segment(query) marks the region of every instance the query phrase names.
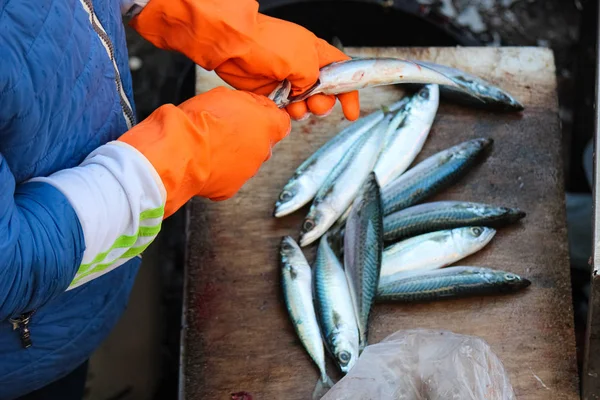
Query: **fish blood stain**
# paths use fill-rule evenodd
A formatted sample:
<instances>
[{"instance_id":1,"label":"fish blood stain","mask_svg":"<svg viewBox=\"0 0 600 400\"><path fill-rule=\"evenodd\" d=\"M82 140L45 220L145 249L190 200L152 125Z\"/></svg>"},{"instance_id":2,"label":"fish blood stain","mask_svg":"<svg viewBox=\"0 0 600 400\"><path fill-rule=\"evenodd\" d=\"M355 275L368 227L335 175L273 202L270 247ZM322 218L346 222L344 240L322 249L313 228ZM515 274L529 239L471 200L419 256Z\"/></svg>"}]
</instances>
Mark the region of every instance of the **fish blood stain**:
<instances>
[{"instance_id":1,"label":"fish blood stain","mask_svg":"<svg viewBox=\"0 0 600 400\"><path fill-rule=\"evenodd\" d=\"M361 80L364 76L366 71L360 70L354 73L352 77L352 80L357 81Z\"/></svg>"}]
</instances>

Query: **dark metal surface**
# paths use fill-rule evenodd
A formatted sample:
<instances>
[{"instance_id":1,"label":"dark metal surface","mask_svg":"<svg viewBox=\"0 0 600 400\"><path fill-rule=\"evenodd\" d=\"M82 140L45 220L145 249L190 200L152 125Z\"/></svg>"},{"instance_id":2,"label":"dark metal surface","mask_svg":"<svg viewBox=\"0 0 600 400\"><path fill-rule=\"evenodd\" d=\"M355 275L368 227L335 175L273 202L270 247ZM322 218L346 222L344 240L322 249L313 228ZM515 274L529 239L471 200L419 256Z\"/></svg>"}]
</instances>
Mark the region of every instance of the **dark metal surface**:
<instances>
[{"instance_id":1,"label":"dark metal surface","mask_svg":"<svg viewBox=\"0 0 600 400\"><path fill-rule=\"evenodd\" d=\"M588 318L582 379L582 398L585 400L600 399L600 189L599 173L600 163L600 154L598 147L600 124L600 84L600 39L596 48L596 75L595 84L596 88L595 105L594 146L594 181L593 196L594 200L593 249L590 295L588 314ZM600 12L597 18L600 22ZM600 37L600 28L597 33Z\"/></svg>"}]
</instances>

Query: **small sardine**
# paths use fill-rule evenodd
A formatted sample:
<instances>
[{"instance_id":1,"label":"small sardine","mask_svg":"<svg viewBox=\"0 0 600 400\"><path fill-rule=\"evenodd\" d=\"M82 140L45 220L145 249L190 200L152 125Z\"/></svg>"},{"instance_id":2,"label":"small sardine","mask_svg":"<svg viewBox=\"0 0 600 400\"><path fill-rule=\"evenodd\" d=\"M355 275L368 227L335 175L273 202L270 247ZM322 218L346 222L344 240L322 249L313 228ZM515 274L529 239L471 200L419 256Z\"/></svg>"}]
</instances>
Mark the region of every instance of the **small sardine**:
<instances>
[{"instance_id":1,"label":"small sardine","mask_svg":"<svg viewBox=\"0 0 600 400\"><path fill-rule=\"evenodd\" d=\"M328 243L328 233L321 237L316 257L314 268L315 306L326 346L342 372L347 373L354 365L358 357L358 328L348 285L342 265Z\"/></svg>"},{"instance_id":2,"label":"small sardine","mask_svg":"<svg viewBox=\"0 0 600 400\"><path fill-rule=\"evenodd\" d=\"M464 227L433 232L424 234L404 240L384 249L380 277L380 284L384 284L394 280L403 274L414 271L423 271L441 268L452 264L482 249L492 240L496 232L493 228L475 226L477 227ZM345 246L344 251L349 251Z\"/></svg>"},{"instance_id":3,"label":"small sardine","mask_svg":"<svg viewBox=\"0 0 600 400\"><path fill-rule=\"evenodd\" d=\"M411 99L404 107L401 113L405 115L399 129L388 134L381 153L374 169L379 183L383 187L389 182L401 175L409 167L420 152L428 136L437 112L439 103L439 85L432 84L425 86L417 93Z\"/></svg>"},{"instance_id":4,"label":"small sardine","mask_svg":"<svg viewBox=\"0 0 600 400\"><path fill-rule=\"evenodd\" d=\"M293 238L285 236L280 243L280 255L281 281L283 289L283 295L288 312L298 337L308 353L319 369L321 386L333 386L326 370L323 342L313 305L312 286L312 271L302 251Z\"/></svg>"},{"instance_id":5,"label":"small sardine","mask_svg":"<svg viewBox=\"0 0 600 400\"><path fill-rule=\"evenodd\" d=\"M373 169L384 140L386 129L393 117L391 114L386 116L373 129L362 135L341 160L333 169L317 193L308 214L303 223L300 239L300 245L304 247L321 237L336 221L352 203L363 184Z\"/></svg>"},{"instance_id":6,"label":"small sardine","mask_svg":"<svg viewBox=\"0 0 600 400\"><path fill-rule=\"evenodd\" d=\"M448 85L441 87L442 95L457 102L473 107L488 109L499 111L507 111L516 112L524 110L524 106L510 94L499 88L480 78L457 69L447 66L424 61L413 61L418 65L429 68L440 73L450 78L456 85Z\"/></svg>"},{"instance_id":7,"label":"small sardine","mask_svg":"<svg viewBox=\"0 0 600 400\"><path fill-rule=\"evenodd\" d=\"M376 302L425 302L449 298L454 298L478 295L485 295L516 292L529 286L532 282L513 273L485 268L457 266L442 269L406 275L388 283L379 285Z\"/></svg>"},{"instance_id":8,"label":"small sardine","mask_svg":"<svg viewBox=\"0 0 600 400\"><path fill-rule=\"evenodd\" d=\"M375 174L371 171L354 202L345 226L344 239L344 262L345 272L359 328L359 346L361 350L367 345L368 331L368 322L372 304L375 298L381 266L383 243L383 227L380 190Z\"/></svg>"},{"instance_id":9,"label":"small sardine","mask_svg":"<svg viewBox=\"0 0 600 400\"><path fill-rule=\"evenodd\" d=\"M292 102L303 100L315 94L340 94L368 87L406 83L437 84L441 85L458 86L454 80L435 70L407 60L381 57L382 58L356 58L330 64L321 68L319 78L315 85L301 95L290 97L291 85L287 80L282 82L269 96L279 107L284 107Z\"/></svg>"},{"instance_id":10,"label":"small sardine","mask_svg":"<svg viewBox=\"0 0 600 400\"><path fill-rule=\"evenodd\" d=\"M359 119L345 128L329 140L299 166L292 177L283 188L275 205L274 216L281 217L289 214L301 208L312 200L331 172L361 135L373 128L376 124L382 120L387 113L394 112L400 109L410 100L408 96L394 103Z\"/></svg>"},{"instance_id":11,"label":"small sardine","mask_svg":"<svg viewBox=\"0 0 600 400\"><path fill-rule=\"evenodd\" d=\"M481 138L467 141L437 153L424 160L382 188L384 215L409 207L443 190L463 177L469 169L477 163L484 151L492 145L493 139Z\"/></svg>"},{"instance_id":12,"label":"small sardine","mask_svg":"<svg viewBox=\"0 0 600 400\"><path fill-rule=\"evenodd\" d=\"M393 213L384 217L384 241L389 242L398 241L429 232L469 226L487 226L496 228L516 222L525 217L525 212L515 208L500 207L479 203L456 201L439 201L416 205Z\"/></svg>"}]
</instances>

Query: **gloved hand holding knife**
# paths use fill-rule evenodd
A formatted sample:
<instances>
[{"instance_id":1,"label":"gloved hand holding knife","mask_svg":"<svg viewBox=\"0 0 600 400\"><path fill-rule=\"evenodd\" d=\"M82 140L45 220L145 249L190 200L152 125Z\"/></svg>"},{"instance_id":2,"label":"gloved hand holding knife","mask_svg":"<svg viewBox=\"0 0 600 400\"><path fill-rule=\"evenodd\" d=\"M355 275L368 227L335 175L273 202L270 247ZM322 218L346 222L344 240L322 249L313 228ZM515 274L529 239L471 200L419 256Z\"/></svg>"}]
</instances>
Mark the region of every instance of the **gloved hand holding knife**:
<instances>
[{"instance_id":1,"label":"gloved hand holding knife","mask_svg":"<svg viewBox=\"0 0 600 400\"><path fill-rule=\"evenodd\" d=\"M151 0L131 22L131 26L146 39L158 47L183 53L203 68L214 71L226 82L235 88L249 93L234 92L219 88L197 96L178 107L164 106L122 138L146 155L162 177L183 174L181 181L164 179L168 195L165 217L178 208L194 194L220 200L233 196L270 156L270 149L290 131L290 119L268 99L253 95L268 95L283 79L291 82L293 95L301 94L312 87L318 78L320 68L333 62L350 59L345 54L304 28L289 22L266 16L258 12L258 3L253 0ZM318 94L291 104L284 108L292 119L303 119L311 113L317 115L327 115L335 104L336 96ZM357 91L338 95L345 116L350 120L357 120L359 112L359 99ZM182 155L178 162L160 162L163 156L178 150Z\"/></svg>"}]
</instances>

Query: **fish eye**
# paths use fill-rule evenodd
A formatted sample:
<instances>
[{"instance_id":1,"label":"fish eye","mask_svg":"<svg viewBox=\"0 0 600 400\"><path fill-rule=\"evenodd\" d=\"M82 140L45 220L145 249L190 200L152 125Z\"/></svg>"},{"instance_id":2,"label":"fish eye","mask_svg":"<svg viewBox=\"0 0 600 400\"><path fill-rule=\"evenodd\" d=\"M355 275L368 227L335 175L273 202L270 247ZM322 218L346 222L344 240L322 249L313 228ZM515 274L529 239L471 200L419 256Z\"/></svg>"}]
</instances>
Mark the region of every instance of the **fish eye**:
<instances>
[{"instance_id":1,"label":"fish eye","mask_svg":"<svg viewBox=\"0 0 600 400\"><path fill-rule=\"evenodd\" d=\"M291 192L286 190L285 190L280 194L279 199L282 201L288 201L293 196Z\"/></svg>"},{"instance_id":2,"label":"fish eye","mask_svg":"<svg viewBox=\"0 0 600 400\"><path fill-rule=\"evenodd\" d=\"M292 245L286 241L283 241L281 244L281 249L284 250L290 250L292 249Z\"/></svg>"},{"instance_id":3,"label":"fish eye","mask_svg":"<svg viewBox=\"0 0 600 400\"><path fill-rule=\"evenodd\" d=\"M347 351L343 351L338 354L338 358L341 363L346 364L350 361L351 357L351 356Z\"/></svg>"},{"instance_id":4,"label":"fish eye","mask_svg":"<svg viewBox=\"0 0 600 400\"><path fill-rule=\"evenodd\" d=\"M419 96L424 99L429 99L430 95L430 91L428 90L423 90L419 92Z\"/></svg>"},{"instance_id":5,"label":"fish eye","mask_svg":"<svg viewBox=\"0 0 600 400\"><path fill-rule=\"evenodd\" d=\"M474 236L480 236L483 232L483 228L479 227L473 227L472 226L471 231Z\"/></svg>"},{"instance_id":6,"label":"fish eye","mask_svg":"<svg viewBox=\"0 0 600 400\"><path fill-rule=\"evenodd\" d=\"M516 278L516 276L514 274L508 273L504 275L505 280L510 281L517 279Z\"/></svg>"},{"instance_id":7,"label":"fish eye","mask_svg":"<svg viewBox=\"0 0 600 400\"><path fill-rule=\"evenodd\" d=\"M306 232L311 231L315 226L315 222L311 219L306 219L303 224L303 230Z\"/></svg>"}]
</instances>

